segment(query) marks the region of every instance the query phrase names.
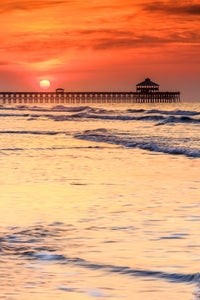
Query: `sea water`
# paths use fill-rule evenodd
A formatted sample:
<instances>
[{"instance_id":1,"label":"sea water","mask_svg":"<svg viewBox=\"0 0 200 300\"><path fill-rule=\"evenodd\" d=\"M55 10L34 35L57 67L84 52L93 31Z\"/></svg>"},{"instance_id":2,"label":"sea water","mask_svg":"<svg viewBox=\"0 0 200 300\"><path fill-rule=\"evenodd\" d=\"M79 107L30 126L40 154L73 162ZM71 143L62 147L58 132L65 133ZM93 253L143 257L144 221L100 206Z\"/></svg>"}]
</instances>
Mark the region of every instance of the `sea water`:
<instances>
[{"instance_id":1,"label":"sea water","mask_svg":"<svg viewBox=\"0 0 200 300\"><path fill-rule=\"evenodd\" d=\"M154 104L99 106L57 106L53 107L37 106L0 107L0 162L1 166L0 181L0 285L0 299L67 299L74 300L105 299L196 300L200 298L200 104Z\"/></svg>"}]
</instances>

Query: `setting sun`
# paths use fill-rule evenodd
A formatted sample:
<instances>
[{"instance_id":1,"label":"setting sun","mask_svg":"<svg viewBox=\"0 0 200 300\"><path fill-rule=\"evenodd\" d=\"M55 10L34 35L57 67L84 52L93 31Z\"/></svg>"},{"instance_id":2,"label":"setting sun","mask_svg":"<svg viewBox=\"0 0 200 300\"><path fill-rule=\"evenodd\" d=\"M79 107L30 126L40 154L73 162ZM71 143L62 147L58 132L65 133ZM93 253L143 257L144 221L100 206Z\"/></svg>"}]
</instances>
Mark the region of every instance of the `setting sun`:
<instances>
[{"instance_id":1,"label":"setting sun","mask_svg":"<svg viewBox=\"0 0 200 300\"><path fill-rule=\"evenodd\" d=\"M41 82L40 80L40 87L44 89L48 89L50 86L50 81L46 80L42 80Z\"/></svg>"}]
</instances>

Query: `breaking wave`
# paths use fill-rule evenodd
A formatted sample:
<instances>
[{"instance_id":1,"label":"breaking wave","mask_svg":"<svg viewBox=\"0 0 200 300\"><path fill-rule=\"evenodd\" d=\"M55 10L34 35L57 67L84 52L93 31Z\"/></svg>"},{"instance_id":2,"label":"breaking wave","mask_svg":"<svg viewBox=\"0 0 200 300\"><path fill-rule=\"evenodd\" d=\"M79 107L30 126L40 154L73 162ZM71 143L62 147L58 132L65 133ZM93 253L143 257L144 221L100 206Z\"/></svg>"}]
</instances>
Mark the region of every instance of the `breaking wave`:
<instances>
[{"instance_id":1,"label":"breaking wave","mask_svg":"<svg viewBox=\"0 0 200 300\"><path fill-rule=\"evenodd\" d=\"M159 140L159 138L155 139L134 137L127 137L125 138L122 136L114 134L110 131L102 128L103 129L91 130L87 130L82 133L78 134L75 135L75 138L91 141L100 142L110 143L118 145L121 145L126 147L137 148L154 152L159 152L168 154L179 155L184 155L190 157L200 157L200 151L197 149L183 147L179 147L172 144L168 141Z\"/></svg>"},{"instance_id":2,"label":"breaking wave","mask_svg":"<svg viewBox=\"0 0 200 300\"><path fill-rule=\"evenodd\" d=\"M173 116L168 116L170 117L166 117L162 122L155 124L156 126L161 125L163 125L169 123L200 123L200 119L196 119L186 116L177 117Z\"/></svg>"}]
</instances>

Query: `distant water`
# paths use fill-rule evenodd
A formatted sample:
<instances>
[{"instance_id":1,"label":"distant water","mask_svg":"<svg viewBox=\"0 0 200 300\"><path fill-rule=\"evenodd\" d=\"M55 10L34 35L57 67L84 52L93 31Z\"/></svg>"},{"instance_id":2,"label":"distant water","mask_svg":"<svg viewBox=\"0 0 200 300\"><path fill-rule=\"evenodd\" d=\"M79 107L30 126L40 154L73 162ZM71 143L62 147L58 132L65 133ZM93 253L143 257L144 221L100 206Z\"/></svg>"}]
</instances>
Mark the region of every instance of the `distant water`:
<instances>
[{"instance_id":1,"label":"distant water","mask_svg":"<svg viewBox=\"0 0 200 300\"><path fill-rule=\"evenodd\" d=\"M179 104L150 104L98 106L59 106L53 107L37 106L0 107L0 144L1 172L0 178L1 188L0 215L1 219L0 238L1 267L0 272L1 287L0 299L68 299L72 300L97 299L128 299L173 300L200 299L200 235L199 231L200 221L200 104Z\"/></svg>"}]
</instances>

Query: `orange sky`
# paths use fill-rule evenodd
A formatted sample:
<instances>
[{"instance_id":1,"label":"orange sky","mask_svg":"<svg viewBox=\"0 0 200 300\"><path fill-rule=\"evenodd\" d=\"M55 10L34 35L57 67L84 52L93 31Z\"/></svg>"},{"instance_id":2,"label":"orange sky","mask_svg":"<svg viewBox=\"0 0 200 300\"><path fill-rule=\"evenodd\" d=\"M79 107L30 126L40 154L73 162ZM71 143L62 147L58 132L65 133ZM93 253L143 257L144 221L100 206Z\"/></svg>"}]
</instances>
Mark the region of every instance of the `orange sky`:
<instances>
[{"instance_id":1,"label":"orange sky","mask_svg":"<svg viewBox=\"0 0 200 300\"><path fill-rule=\"evenodd\" d=\"M184 100L200 100L200 7L199 0L187 0L179 1L163 0L159 1L139 0L52 0L1 0L0 13L0 55L0 90L19 90L29 91L40 90L39 81L46 78L52 82L51 91L58 87L63 87L67 90L85 91L90 90L135 90L135 84L141 81L147 76L161 85L162 90L180 90L183 94Z\"/></svg>"}]
</instances>

